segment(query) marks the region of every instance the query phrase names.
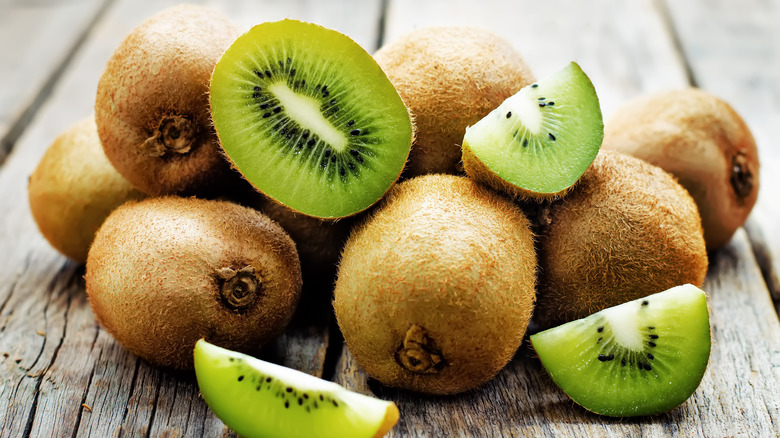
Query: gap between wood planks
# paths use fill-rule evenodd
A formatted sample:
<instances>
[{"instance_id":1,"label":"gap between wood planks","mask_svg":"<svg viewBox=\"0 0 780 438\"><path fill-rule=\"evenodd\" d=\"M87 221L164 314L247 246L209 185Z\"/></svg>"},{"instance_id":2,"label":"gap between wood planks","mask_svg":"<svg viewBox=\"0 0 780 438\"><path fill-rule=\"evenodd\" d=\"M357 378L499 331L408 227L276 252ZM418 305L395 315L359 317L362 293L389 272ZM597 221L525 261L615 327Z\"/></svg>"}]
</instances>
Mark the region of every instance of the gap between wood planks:
<instances>
[{"instance_id":1,"label":"gap between wood planks","mask_svg":"<svg viewBox=\"0 0 780 438\"><path fill-rule=\"evenodd\" d=\"M66 55L54 69L32 101L10 125L7 134L0 139L0 166L4 163L7 157L13 150L17 141L28 126L44 102L48 100L53 90L59 81L63 73L67 70L73 59L90 35L97 22L102 19L108 9L117 0L104 0L103 4L96 12L83 31L69 49Z\"/></svg>"}]
</instances>

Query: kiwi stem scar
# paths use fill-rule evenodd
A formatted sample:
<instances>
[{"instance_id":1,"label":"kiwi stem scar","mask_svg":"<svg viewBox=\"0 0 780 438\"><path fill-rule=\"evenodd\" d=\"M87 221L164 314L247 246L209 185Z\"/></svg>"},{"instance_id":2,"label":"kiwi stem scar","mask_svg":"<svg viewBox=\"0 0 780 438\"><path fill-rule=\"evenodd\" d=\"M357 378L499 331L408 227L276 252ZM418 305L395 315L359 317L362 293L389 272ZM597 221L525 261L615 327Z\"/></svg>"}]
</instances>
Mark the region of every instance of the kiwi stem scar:
<instances>
[{"instance_id":1,"label":"kiwi stem scar","mask_svg":"<svg viewBox=\"0 0 780 438\"><path fill-rule=\"evenodd\" d=\"M299 94L289 88L285 82L276 82L267 88L280 101L282 106L289 117L304 128L317 133L323 141L327 143L338 152L342 152L346 150L349 142L345 135L331 124L324 116L320 110L320 103L316 100L310 97Z\"/></svg>"},{"instance_id":2,"label":"kiwi stem scar","mask_svg":"<svg viewBox=\"0 0 780 438\"><path fill-rule=\"evenodd\" d=\"M231 268L222 268L217 271L217 277L221 281L220 292L220 296L225 304L232 310L240 311L252 306L260 294L262 288L262 284L255 274L254 268L247 266L237 271Z\"/></svg>"},{"instance_id":3,"label":"kiwi stem scar","mask_svg":"<svg viewBox=\"0 0 780 438\"><path fill-rule=\"evenodd\" d=\"M149 155L159 157L164 156L169 153L186 154L196 145L198 133L195 125L189 117L181 115L164 116L161 120L158 127L149 138L145 141L141 147Z\"/></svg>"},{"instance_id":4,"label":"kiwi stem scar","mask_svg":"<svg viewBox=\"0 0 780 438\"><path fill-rule=\"evenodd\" d=\"M429 374L438 372L446 363L443 360L441 353L436 350L433 341L429 338L425 329L417 325L412 325L407 332L403 344L396 353L396 360L403 368L416 373Z\"/></svg>"}]
</instances>

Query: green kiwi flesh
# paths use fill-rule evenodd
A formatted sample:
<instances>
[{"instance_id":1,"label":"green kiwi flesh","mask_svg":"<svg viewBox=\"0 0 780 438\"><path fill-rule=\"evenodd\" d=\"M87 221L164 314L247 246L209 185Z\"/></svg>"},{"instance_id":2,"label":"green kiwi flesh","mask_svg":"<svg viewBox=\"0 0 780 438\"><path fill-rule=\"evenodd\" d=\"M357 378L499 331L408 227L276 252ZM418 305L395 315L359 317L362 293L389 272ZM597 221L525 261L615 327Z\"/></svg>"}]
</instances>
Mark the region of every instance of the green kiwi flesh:
<instances>
[{"instance_id":1,"label":"green kiwi flesh","mask_svg":"<svg viewBox=\"0 0 780 438\"><path fill-rule=\"evenodd\" d=\"M382 436L393 427L399 418L399 411L394 403L350 391L335 383L240 353L219 347L201 339L196 344L194 350L194 361L197 380L203 399L223 422L243 437L330 437L349 438Z\"/></svg>"},{"instance_id":2,"label":"green kiwi flesh","mask_svg":"<svg viewBox=\"0 0 780 438\"><path fill-rule=\"evenodd\" d=\"M589 78L576 63L572 62L563 69L544 79L523 88L474 125L467 128L463 141L463 165L468 175L480 181L518 197L544 198L563 193L579 179L595 158L602 143L604 128L599 101L594 88Z\"/></svg>"},{"instance_id":3,"label":"green kiwi flesh","mask_svg":"<svg viewBox=\"0 0 780 438\"><path fill-rule=\"evenodd\" d=\"M390 81L370 55L356 43L344 35L317 25L292 20L259 24L238 38L226 51L216 65L211 79L210 96L212 116L222 147L233 164L252 185L278 202L307 215L324 218L346 217L366 209L380 199L398 178L409 154L413 137L413 129L408 110Z\"/></svg>"},{"instance_id":4,"label":"green kiwi flesh","mask_svg":"<svg viewBox=\"0 0 780 438\"><path fill-rule=\"evenodd\" d=\"M711 340L708 309L705 292L695 286L687 284L603 310L587 317L533 335L529 338L543 365L554 382L577 403L592 412L607 416L623 417L659 414L671 410L689 398L700 384L709 359Z\"/></svg>"}]
</instances>

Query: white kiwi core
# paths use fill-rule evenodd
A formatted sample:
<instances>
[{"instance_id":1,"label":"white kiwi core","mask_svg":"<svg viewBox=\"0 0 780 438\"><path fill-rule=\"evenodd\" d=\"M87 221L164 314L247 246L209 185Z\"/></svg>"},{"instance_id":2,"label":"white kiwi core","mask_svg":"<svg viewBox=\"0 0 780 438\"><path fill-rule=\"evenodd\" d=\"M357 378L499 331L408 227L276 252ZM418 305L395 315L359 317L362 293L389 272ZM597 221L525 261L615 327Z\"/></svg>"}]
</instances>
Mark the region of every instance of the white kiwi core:
<instances>
[{"instance_id":1,"label":"white kiwi core","mask_svg":"<svg viewBox=\"0 0 780 438\"><path fill-rule=\"evenodd\" d=\"M639 312L639 305L635 302L630 302L624 304L603 310L602 315L610 326L613 338L619 344L627 349L637 351L642 351L643 347L643 338L638 326Z\"/></svg>"},{"instance_id":2,"label":"white kiwi core","mask_svg":"<svg viewBox=\"0 0 780 438\"><path fill-rule=\"evenodd\" d=\"M278 98L289 117L301 126L316 134L325 142L339 152L345 151L348 144L348 140L344 134L338 130L325 118L320 109L320 103L313 98L299 94L292 90L283 82L278 82L269 86L268 90Z\"/></svg>"}]
</instances>

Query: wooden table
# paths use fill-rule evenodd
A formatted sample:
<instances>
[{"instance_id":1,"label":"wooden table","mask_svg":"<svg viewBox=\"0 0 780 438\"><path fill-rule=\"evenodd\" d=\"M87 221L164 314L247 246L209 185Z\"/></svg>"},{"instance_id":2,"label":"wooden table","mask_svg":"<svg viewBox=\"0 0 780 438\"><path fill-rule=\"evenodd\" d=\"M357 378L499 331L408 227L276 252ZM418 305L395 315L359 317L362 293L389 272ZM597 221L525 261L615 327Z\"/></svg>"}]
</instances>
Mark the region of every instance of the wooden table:
<instances>
[{"instance_id":1,"label":"wooden table","mask_svg":"<svg viewBox=\"0 0 780 438\"><path fill-rule=\"evenodd\" d=\"M779 0L707 1L598 0L589 2L461 0L241 1L204 1L244 26L289 17L315 22L345 32L369 51L411 29L431 25L470 25L490 28L511 41L541 78L575 59L595 83L605 117L628 98L647 92L696 85L729 101L750 125L759 145L762 164L760 198L748 223L726 247L710 255L710 268L704 288L710 293L714 342L710 364L699 389L685 404L667 414L651 418L616 420L596 416L573 404L547 377L527 345L497 378L479 390L454 397L428 397L387 389L366 379L345 348L326 301L316 318L301 318L264 354L267 358L397 402L403 416L393 436L780 436L780 325L777 312L780 295L780 203L774 204L780 185L780 150L771 126L780 126L780 4ZM28 210L26 180L55 135L92 111L98 78L111 52L132 28L173 1L103 0L0 0L0 337L0 436L232 436L201 400L192 374L167 371L150 365L124 350L97 324L85 297L82 267L58 255L41 237Z\"/></svg>"}]
</instances>

